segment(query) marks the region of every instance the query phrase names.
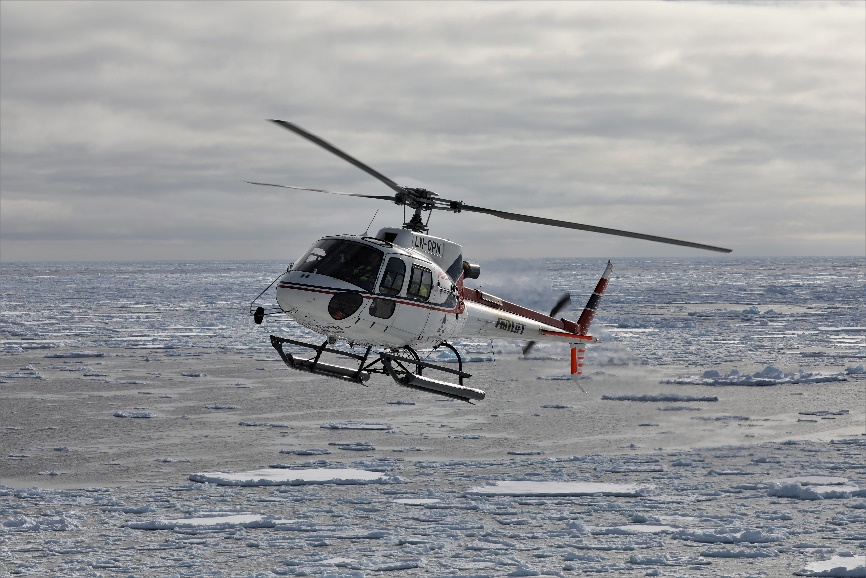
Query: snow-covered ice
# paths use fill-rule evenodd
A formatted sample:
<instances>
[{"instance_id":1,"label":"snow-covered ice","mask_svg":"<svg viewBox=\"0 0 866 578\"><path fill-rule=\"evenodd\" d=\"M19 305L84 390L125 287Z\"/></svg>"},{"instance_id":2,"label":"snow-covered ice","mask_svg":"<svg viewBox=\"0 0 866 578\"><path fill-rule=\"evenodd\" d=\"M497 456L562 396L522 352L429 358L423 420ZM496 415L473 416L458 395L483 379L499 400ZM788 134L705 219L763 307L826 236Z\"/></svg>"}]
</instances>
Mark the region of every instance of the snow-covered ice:
<instances>
[{"instance_id":1,"label":"snow-covered ice","mask_svg":"<svg viewBox=\"0 0 866 578\"><path fill-rule=\"evenodd\" d=\"M491 485L481 486L471 488L466 492L471 495L488 495L521 496L527 497L534 496L576 496L599 495L625 497L635 497L645 495L651 489L634 484L620 484L589 482L556 482L534 481L494 481Z\"/></svg>"},{"instance_id":2,"label":"snow-covered ice","mask_svg":"<svg viewBox=\"0 0 866 578\"><path fill-rule=\"evenodd\" d=\"M146 419L155 417L156 416L153 412L137 411L118 411L113 413L114 417L127 418L142 418Z\"/></svg>"},{"instance_id":3,"label":"snow-covered ice","mask_svg":"<svg viewBox=\"0 0 866 578\"><path fill-rule=\"evenodd\" d=\"M266 469L234 473L212 472L190 474L189 479L196 482L209 483L226 486L261 486L333 484L396 483L399 479L379 473L356 469L334 469L312 468L310 469Z\"/></svg>"},{"instance_id":4,"label":"snow-covered ice","mask_svg":"<svg viewBox=\"0 0 866 578\"><path fill-rule=\"evenodd\" d=\"M801 476L770 481L767 491L768 495L792 498L803 500L843 499L849 499L853 497L866 497L866 488L851 484L847 478L831 476Z\"/></svg>"},{"instance_id":5,"label":"snow-covered ice","mask_svg":"<svg viewBox=\"0 0 866 578\"><path fill-rule=\"evenodd\" d=\"M602 400L623 401L652 402L716 402L719 400L718 396L692 396L672 393L674 394L659 394L651 395L647 394L641 395L603 395Z\"/></svg>"},{"instance_id":6,"label":"snow-covered ice","mask_svg":"<svg viewBox=\"0 0 866 578\"><path fill-rule=\"evenodd\" d=\"M340 423L329 422L321 425L320 427L325 429L344 430L392 430L392 425L380 423L356 422L338 422Z\"/></svg>"},{"instance_id":7,"label":"snow-covered ice","mask_svg":"<svg viewBox=\"0 0 866 578\"><path fill-rule=\"evenodd\" d=\"M222 515L216 514L211 516L191 518L176 518L172 519L164 518L153 520L137 522L133 521L126 524L128 528L143 530L165 530L186 529L205 529L211 531L240 528L259 528L274 527L276 522L260 514L234 514Z\"/></svg>"},{"instance_id":8,"label":"snow-covered ice","mask_svg":"<svg viewBox=\"0 0 866 578\"><path fill-rule=\"evenodd\" d=\"M717 370L707 370L700 376L685 376L660 380L662 384L686 384L720 386L768 386L790 384L819 383L839 381L846 381L846 372L829 374L799 370L794 372L785 372L774 367L768 366L762 370L749 374L742 374L739 370L734 369L723 375Z\"/></svg>"},{"instance_id":9,"label":"snow-covered ice","mask_svg":"<svg viewBox=\"0 0 866 578\"><path fill-rule=\"evenodd\" d=\"M603 342L588 349L582 390L567 375L568 349L539 343L530 358L520 356L521 343L471 340L454 343L471 361L471 382L489 393L475 406L399 387L377 375L363 387L288 371L267 342L269 332L305 340L311 334L290 321L271 318L259 327L249 321L248 303L285 263L0 264L0 569L12 576L176 575L181 576L628 576L865 576L866 452L864 259L677 259L621 260L593 327ZM488 266L479 280L491 293L544 310L567 290L579 311L605 262L553 259ZM508 272L518 267L533 274L532 290L514 283ZM421 352L427 360L454 361L447 352Z\"/></svg>"},{"instance_id":10,"label":"snow-covered ice","mask_svg":"<svg viewBox=\"0 0 866 578\"><path fill-rule=\"evenodd\" d=\"M835 578L846 577L861 577L866 576L866 556L862 555L857 556L853 555L847 556L834 556L826 560L813 561L807 564L795 574L799 576L824 577L831 577Z\"/></svg>"},{"instance_id":11,"label":"snow-covered ice","mask_svg":"<svg viewBox=\"0 0 866 578\"><path fill-rule=\"evenodd\" d=\"M321 448L311 448L309 449L284 449L280 450L281 455L282 454L298 455L305 456L322 455L331 454L330 450Z\"/></svg>"}]
</instances>

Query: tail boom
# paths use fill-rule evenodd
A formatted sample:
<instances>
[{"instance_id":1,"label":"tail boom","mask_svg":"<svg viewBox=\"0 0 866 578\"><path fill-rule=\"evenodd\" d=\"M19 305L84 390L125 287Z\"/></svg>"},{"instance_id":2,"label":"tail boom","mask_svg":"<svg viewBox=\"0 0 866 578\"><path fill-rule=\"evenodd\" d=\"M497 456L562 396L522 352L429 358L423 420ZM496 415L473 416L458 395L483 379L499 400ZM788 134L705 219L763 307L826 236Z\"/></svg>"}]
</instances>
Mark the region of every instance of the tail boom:
<instances>
[{"instance_id":1,"label":"tail boom","mask_svg":"<svg viewBox=\"0 0 866 578\"><path fill-rule=\"evenodd\" d=\"M577 322L562 318L558 319L504 300L474 289L462 288L461 295L464 301L466 318L465 333L488 337L514 338L527 337L531 340L527 350L536 340L568 342L571 347L571 376L581 375L586 343L600 341L587 333L609 282L613 269L613 264L609 260L605 269ZM555 312L560 309L558 303Z\"/></svg>"}]
</instances>

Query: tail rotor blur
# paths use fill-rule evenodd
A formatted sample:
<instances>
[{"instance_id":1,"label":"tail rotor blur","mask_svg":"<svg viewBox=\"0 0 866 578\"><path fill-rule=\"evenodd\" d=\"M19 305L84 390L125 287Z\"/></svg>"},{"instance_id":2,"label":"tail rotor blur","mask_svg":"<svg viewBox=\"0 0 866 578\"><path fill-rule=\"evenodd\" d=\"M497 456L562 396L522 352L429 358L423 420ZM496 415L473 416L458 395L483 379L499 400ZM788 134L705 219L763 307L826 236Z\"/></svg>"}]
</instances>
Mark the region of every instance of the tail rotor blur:
<instances>
[{"instance_id":1,"label":"tail rotor blur","mask_svg":"<svg viewBox=\"0 0 866 578\"><path fill-rule=\"evenodd\" d=\"M558 313L571 304L571 298L569 293L564 293L551 310L550 317L555 317ZM522 352L525 357L532 350L536 343L534 340L528 342L524 347Z\"/></svg>"}]
</instances>

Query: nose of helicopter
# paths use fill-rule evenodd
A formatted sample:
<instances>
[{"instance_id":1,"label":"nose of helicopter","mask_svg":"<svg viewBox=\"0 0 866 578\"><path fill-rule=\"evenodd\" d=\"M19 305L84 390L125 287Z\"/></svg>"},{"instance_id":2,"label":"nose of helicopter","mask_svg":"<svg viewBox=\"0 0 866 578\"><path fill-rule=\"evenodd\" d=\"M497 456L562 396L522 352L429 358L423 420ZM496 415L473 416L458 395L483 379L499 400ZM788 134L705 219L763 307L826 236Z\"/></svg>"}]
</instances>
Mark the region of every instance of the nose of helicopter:
<instances>
[{"instance_id":1,"label":"nose of helicopter","mask_svg":"<svg viewBox=\"0 0 866 578\"><path fill-rule=\"evenodd\" d=\"M276 289L276 299L279 306L286 312L296 318L299 313L310 314L322 309L316 303L326 295L306 281L306 275L299 275L294 272L288 272L281 277Z\"/></svg>"},{"instance_id":2,"label":"nose of helicopter","mask_svg":"<svg viewBox=\"0 0 866 578\"><path fill-rule=\"evenodd\" d=\"M279 306L288 314L304 325L320 330L327 328L331 331L340 328L341 324L359 310L363 302L363 298L355 289L354 291L346 284L321 275L289 272L280 279L276 291L276 299Z\"/></svg>"}]
</instances>

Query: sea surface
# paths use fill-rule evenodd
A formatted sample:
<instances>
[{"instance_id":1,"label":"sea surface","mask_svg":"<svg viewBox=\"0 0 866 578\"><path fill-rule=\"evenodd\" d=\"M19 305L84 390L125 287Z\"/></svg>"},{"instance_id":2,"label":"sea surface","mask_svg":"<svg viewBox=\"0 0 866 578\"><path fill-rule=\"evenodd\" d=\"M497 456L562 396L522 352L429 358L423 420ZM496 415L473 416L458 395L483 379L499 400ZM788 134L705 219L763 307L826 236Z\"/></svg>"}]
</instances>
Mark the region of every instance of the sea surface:
<instances>
[{"instance_id":1,"label":"sea surface","mask_svg":"<svg viewBox=\"0 0 866 578\"><path fill-rule=\"evenodd\" d=\"M604 341L588 348L584 376L576 385L569 377L567 346L539 344L528 358L520 355L522 342L458 340L475 385L488 393L475 405L400 386L381 374L360 385L289 370L269 345L269 334L321 339L280 314L254 325L249 304L273 307L272 283L288 262L0 263L0 576L314 576L323 577L506 576L866 576L866 404L864 258L725 259L619 259L591 332ZM576 319L605 267L605 260L536 259L483 262L478 288L544 312L566 291L573 297L568 317Z\"/></svg>"},{"instance_id":2,"label":"sea surface","mask_svg":"<svg viewBox=\"0 0 866 578\"><path fill-rule=\"evenodd\" d=\"M697 368L738 366L747 369L777 366L789 371L800 367L843 370L863 363L866 352L866 258L739 258L619 259L591 332L604 340L611 355L623 357L623 362ZM203 261L179 262L0 263L0 352L63 347L144 349L211 348L269 350L269 333L318 341L318 337L282 315L269 316L261 327L252 322L249 304L265 291L254 305L274 308L273 282L288 264L274 261ZM500 260L482 265L482 273L475 285L490 293L546 312L564 291L572 295L572 309L560 315L577 318L606 263L597 259L537 259L533 260ZM456 341L458 348L519 353L520 343L480 343L476 340Z\"/></svg>"}]
</instances>

